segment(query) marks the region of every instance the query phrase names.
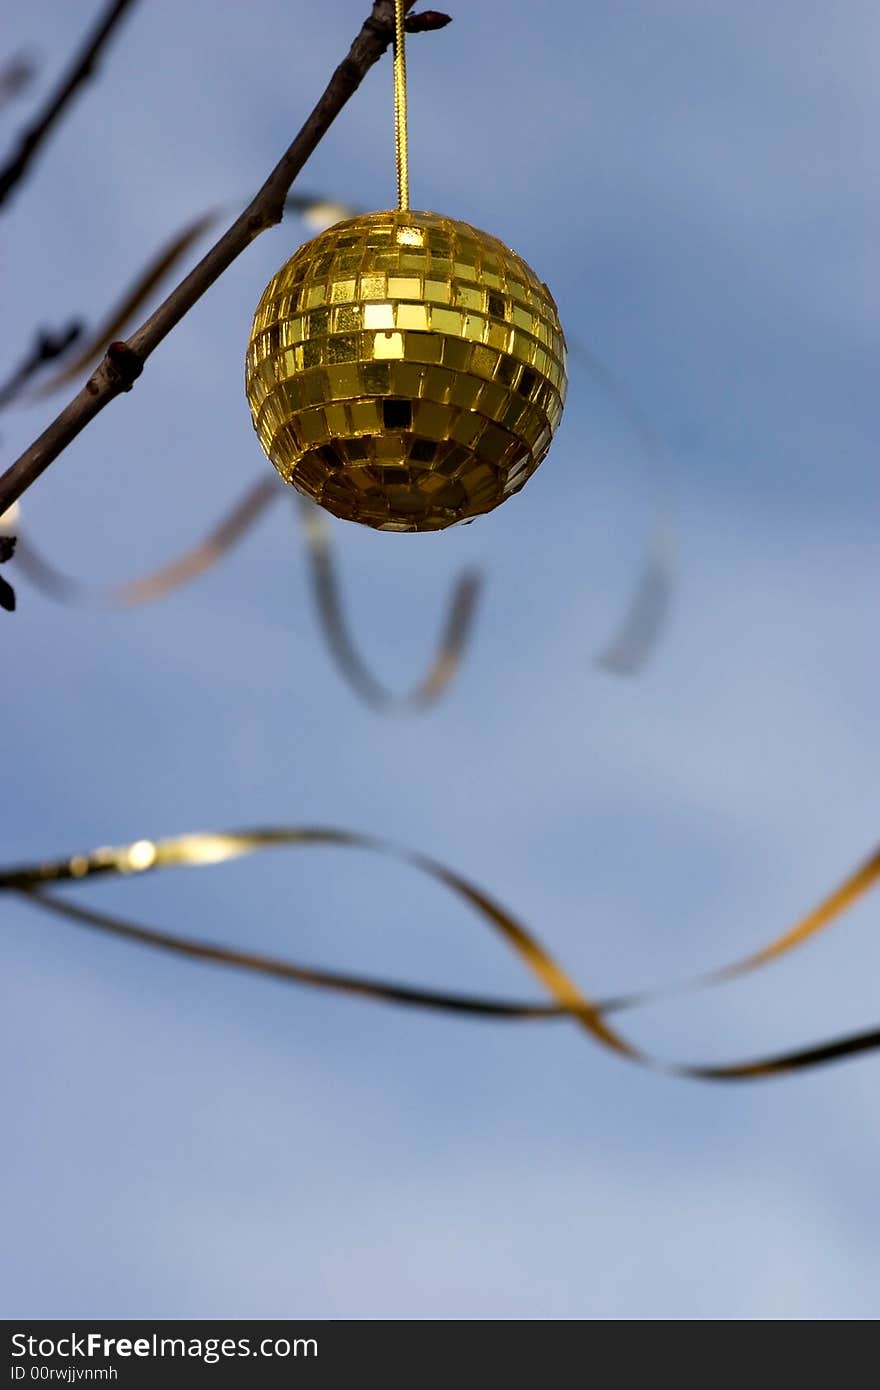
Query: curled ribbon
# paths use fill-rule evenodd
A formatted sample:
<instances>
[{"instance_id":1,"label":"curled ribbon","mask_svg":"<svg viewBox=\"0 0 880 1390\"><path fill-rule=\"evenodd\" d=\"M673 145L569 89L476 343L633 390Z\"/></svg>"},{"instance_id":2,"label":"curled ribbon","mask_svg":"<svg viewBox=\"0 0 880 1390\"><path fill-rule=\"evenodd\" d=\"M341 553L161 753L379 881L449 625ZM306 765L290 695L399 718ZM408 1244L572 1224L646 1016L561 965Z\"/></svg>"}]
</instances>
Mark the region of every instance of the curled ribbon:
<instances>
[{"instance_id":1,"label":"curled ribbon","mask_svg":"<svg viewBox=\"0 0 880 1390\"><path fill-rule=\"evenodd\" d=\"M327 523L317 506L296 494L317 614L328 648L344 680L359 698L378 711L404 711L428 707L444 693L458 672L471 631L482 578L472 570L463 572L455 583L439 648L426 676L409 693L399 696L387 690L372 674L356 648L345 617ZM15 521L17 546L15 558L18 570L46 595L60 602L128 608L157 600L209 570L246 536L270 505L283 496L290 497L290 489L271 474L249 488L205 538L156 571L118 585L91 586L65 574L47 560Z\"/></svg>"},{"instance_id":2,"label":"curled ribbon","mask_svg":"<svg viewBox=\"0 0 880 1390\"><path fill-rule=\"evenodd\" d=\"M581 341L568 339L571 359L584 367L618 408L628 424L651 471L656 516L646 556L631 598L618 629L597 655L595 664L612 674L623 677L637 676L650 659L665 629L672 601L676 570L674 533L669 519L670 503L660 476L663 451L657 435L614 374Z\"/></svg>"},{"instance_id":3,"label":"curled ribbon","mask_svg":"<svg viewBox=\"0 0 880 1390\"><path fill-rule=\"evenodd\" d=\"M481 888L428 855L399 847L370 835L333 828L309 827L273 827L241 831L192 833L162 840L140 840L121 847L107 847L64 859L0 870L0 890L15 892L45 911L125 939L191 958L251 971L284 980L395 1004L510 1021L569 1019L586 1031L593 1041L634 1063L672 1075L714 1081L758 1079L811 1068L880 1047L880 1028L832 1039L786 1053L724 1065L673 1064L641 1052L607 1021L608 1016L641 1007L673 994L707 988L760 969L814 937L875 885L880 875L880 847L812 911L760 949L721 968L668 989L592 1001L528 928ZM503 999L427 989L396 982L304 966L283 959L199 941L75 904L51 890L52 885L100 875L129 875L175 866L211 866L273 847L330 846L368 850L413 867L444 886L473 909L516 955L550 996L550 1003Z\"/></svg>"}]
</instances>

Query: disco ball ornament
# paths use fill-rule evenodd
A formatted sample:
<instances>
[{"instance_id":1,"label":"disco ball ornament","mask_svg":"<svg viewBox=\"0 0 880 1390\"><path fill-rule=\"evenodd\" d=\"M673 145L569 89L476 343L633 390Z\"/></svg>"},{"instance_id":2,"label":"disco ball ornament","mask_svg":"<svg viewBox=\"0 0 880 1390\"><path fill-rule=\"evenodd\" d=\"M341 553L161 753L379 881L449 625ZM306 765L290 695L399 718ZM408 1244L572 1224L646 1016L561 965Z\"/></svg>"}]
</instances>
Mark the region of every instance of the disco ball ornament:
<instances>
[{"instance_id":1,"label":"disco ball ornament","mask_svg":"<svg viewBox=\"0 0 880 1390\"><path fill-rule=\"evenodd\" d=\"M431 213L397 209L360 216L340 222L300 248L269 283L256 310L246 360L246 388L255 427L264 450L284 480L337 516L388 531L439 530L490 511L522 487L544 458L562 413L566 387L565 342L552 294L522 259L497 239L462 222Z\"/></svg>"}]
</instances>

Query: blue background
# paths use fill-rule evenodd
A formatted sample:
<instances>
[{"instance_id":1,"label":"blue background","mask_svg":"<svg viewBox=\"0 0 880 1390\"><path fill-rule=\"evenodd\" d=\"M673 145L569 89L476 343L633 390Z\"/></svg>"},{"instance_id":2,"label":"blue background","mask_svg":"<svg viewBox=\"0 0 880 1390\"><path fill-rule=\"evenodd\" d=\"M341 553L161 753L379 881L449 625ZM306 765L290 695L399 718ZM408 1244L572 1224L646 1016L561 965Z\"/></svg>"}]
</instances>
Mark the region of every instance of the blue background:
<instances>
[{"instance_id":1,"label":"blue background","mask_svg":"<svg viewBox=\"0 0 880 1390\"><path fill-rule=\"evenodd\" d=\"M475 644L450 696L426 717L382 719L358 704L337 677L317 632L293 513L276 507L225 565L170 599L127 614L62 609L19 582L19 614L3 621L2 859L11 862L182 830L275 822L343 823L425 849L472 876L523 915L593 995L661 982L724 962L781 930L867 853L878 836L877 435L879 9L865 2L678 0L538 5L486 0L456 7L453 26L410 42L412 203L471 221L508 241L552 284L567 331L607 364L664 442L659 459L645 456L620 405L575 361L563 427L547 461L522 494L478 524L435 536L389 536L333 524L353 626L374 670L403 689L429 660L453 572L476 562L488 576ZM67 926L13 900L2 904L2 1307L6 1317L871 1318L878 1314L878 1062L869 1059L786 1081L716 1088L645 1073L594 1047L571 1026L469 1023L356 1003L164 957ZM19 360L36 325L101 315L165 237L207 207L244 200L288 143L363 19L364 0L325 5L156 0L135 10L3 219L4 366ZM25 498L22 525L59 564L93 580L130 577L189 545L265 469L243 393L243 356L253 308L267 280L309 230L291 217L244 254L152 358L137 388L102 414ZM315 850L80 889L83 900L160 924L309 961L476 990L528 992L520 967L461 905L411 872L358 854ZM868 900L823 939L763 976L631 1017L626 1026L640 1045L681 1060L735 1059L878 1023L876 904ZM369 208L394 201L390 63L375 68L312 159L298 186ZM649 668L634 682L602 672L595 659L620 620L661 506L674 519L679 569L673 618ZM46 89L97 7L43 0L8 15L3 48L38 51ZM45 402L2 417L3 453L11 460L53 414ZM36 90L2 115L7 144L40 95Z\"/></svg>"}]
</instances>

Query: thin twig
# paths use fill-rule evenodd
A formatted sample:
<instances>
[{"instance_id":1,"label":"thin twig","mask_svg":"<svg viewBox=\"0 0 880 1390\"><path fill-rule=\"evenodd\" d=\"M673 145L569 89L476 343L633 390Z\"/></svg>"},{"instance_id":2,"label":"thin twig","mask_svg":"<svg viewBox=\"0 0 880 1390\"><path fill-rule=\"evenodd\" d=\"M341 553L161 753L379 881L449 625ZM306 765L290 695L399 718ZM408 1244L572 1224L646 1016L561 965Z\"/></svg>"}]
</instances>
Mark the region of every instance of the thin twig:
<instances>
[{"instance_id":1,"label":"thin twig","mask_svg":"<svg viewBox=\"0 0 880 1390\"><path fill-rule=\"evenodd\" d=\"M0 608L10 612L15 611L16 599L14 590L6 580L0 577ZM0 565L12 559L16 548L17 539L15 536L0 534Z\"/></svg>"},{"instance_id":2,"label":"thin twig","mask_svg":"<svg viewBox=\"0 0 880 1390\"><path fill-rule=\"evenodd\" d=\"M0 206L5 201L13 189L23 178L39 148L44 142L77 91L93 73L102 50L119 22L135 0L112 0L93 31L86 40L63 79L34 123L23 132L16 152L0 174Z\"/></svg>"},{"instance_id":3,"label":"thin twig","mask_svg":"<svg viewBox=\"0 0 880 1390\"><path fill-rule=\"evenodd\" d=\"M347 56L337 68L309 118L251 203L204 257L127 342L111 343L102 361L80 392L40 436L0 478L0 515L10 507L111 400L132 387L149 356L210 287L261 232L281 221L286 199L294 179L369 70L385 52L393 38L393 6L390 0L375 0L370 13ZM450 21L448 16L432 13L429 28L440 28ZM425 15L411 17L407 25L417 31L425 31Z\"/></svg>"}]
</instances>

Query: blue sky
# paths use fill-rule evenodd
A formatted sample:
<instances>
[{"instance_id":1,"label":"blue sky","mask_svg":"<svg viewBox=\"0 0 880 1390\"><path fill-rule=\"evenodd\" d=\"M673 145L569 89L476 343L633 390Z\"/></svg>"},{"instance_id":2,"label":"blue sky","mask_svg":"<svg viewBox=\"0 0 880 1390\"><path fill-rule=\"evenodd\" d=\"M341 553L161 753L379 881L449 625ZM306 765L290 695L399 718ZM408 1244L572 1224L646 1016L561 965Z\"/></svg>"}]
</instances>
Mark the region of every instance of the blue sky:
<instances>
[{"instance_id":1,"label":"blue sky","mask_svg":"<svg viewBox=\"0 0 880 1390\"><path fill-rule=\"evenodd\" d=\"M4 623L4 862L193 829L278 821L346 824L425 849L478 880L522 915L594 995L660 982L736 957L791 922L870 850L878 837L876 451L878 11L874 4L700 0L542 6L486 0L410 46L412 203L471 221L514 245L553 287L565 326L614 372L664 443L660 461L645 458L617 404L574 362L560 437L525 492L477 524L437 536L390 536L334 525L352 622L377 673L405 687L428 660L453 572L479 563L488 582L472 653L449 698L424 718L379 719L341 686L317 634L293 515L278 507L224 566L167 601L127 614L63 610L19 583L19 614ZM3 1230L0 1304L8 1317L875 1318L878 1310L877 1063L870 1059L783 1082L718 1089L645 1074L595 1049L571 1027L461 1023L326 997L156 956L55 922L13 901L3 911ZM4 219L5 364L15 362L34 325L101 313L165 236L208 206L245 198L288 143L362 19L362 2L140 5ZM257 242L158 351L133 393L108 408L26 498L29 533L63 566L92 579L125 578L172 556L268 467L253 436L241 378L249 321L265 282L308 232L292 219ZM465 910L408 871L352 854L316 851L83 889L84 899L158 923L316 963L519 995L529 982ZM869 900L819 942L764 976L630 1019L640 1044L681 1060L732 1059L878 1023L876 904ZM374 70L310 163L299 185L369 208L394 200L389 64ZM635 682L612 678L594 663L626 604L660 495L673 513L680 573L670 627L648 670ZM97 7L43 0L10 16L3 43L41 52L48 82ZM3 417L3 451L11 459L50 415L46 404ZM8 140L27 108L3 116Z\"/></svg>"}]
</instances>

